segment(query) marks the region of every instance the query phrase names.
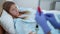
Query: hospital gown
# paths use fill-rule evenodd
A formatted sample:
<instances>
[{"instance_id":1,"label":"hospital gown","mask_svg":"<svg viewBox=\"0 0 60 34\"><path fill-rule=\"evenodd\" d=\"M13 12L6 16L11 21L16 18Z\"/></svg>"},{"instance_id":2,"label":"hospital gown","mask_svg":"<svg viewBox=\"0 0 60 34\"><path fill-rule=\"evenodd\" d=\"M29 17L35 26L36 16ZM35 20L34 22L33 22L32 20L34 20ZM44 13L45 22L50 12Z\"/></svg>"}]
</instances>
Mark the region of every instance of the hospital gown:
<instances>
[{"instance_id":1,"label":"hospital gown","mask_svg":"<svg viewBox=\"0 0 60 34\"><path fill-rule=\"evenodd\" d=\"M17 18L15 19L14 20L14 25L16 32L16 34L29 34L29 32L32 32L30 31L35 32L35 29L36 23L26 22L28 21L23 21L23 19Z\"/></svg>"}]
</instances>

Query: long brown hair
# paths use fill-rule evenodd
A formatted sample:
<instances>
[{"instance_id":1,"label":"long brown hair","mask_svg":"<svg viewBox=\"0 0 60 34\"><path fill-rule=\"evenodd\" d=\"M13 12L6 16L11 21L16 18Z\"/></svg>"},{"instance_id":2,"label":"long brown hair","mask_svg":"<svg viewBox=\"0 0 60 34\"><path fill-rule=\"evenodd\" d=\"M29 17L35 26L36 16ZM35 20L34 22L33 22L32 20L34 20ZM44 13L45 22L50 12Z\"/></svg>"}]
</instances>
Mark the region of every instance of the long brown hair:
<instances>
[{"instance_id":1,"label":"long brown hair","mask_svg":"<svg viewBox=\"0 0 60 34\"><path fill-rule=\"evenodd\" d=\"M15 4L15 3L11 1L7 1L3 3L3 8L6 12L10 13L9 12L11 5Z\"/></svg>"}]
</instances>

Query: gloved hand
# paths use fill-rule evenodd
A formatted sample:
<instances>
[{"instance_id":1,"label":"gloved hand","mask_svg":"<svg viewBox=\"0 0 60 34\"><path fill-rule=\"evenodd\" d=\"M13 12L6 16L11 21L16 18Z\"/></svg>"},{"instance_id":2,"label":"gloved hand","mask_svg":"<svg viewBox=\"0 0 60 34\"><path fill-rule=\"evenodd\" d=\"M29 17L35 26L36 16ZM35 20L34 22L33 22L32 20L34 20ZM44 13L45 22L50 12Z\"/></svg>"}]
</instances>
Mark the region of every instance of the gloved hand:
<instances>
[{"instance_id":1,"label":"gloved hand","mask_svg":"<svg viewBox=\"0 0 60 34\"><path fill-rule=\"evenodd\" d=\"M35 19L38 25L39 24L41 26L45 34L47 34L50 30L49 25L48 27L47 21L44 14L42 12L40 16L38 12L37 11Z\"/></svg>"},{"instance_id":2,"label":"gloved hand","mask_svg":"<svg viewBox=\"0 0 60 34\"><path fill-rule=\"evenodd\" d=\"M54 14L50 13L46 13L48 14L45 14L47 20L49 20L49 21L54 27L55 28L60 28L60 22L59 24L55 18Z\"/></svg>"}]
</instances>

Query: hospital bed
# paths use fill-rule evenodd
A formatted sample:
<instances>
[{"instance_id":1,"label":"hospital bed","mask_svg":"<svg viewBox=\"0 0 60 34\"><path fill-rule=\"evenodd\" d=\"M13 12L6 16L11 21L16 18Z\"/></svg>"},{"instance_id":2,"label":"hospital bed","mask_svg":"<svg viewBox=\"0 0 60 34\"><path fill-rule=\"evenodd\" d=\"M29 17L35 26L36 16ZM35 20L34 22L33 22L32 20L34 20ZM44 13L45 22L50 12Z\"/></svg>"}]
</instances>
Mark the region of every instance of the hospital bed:
<instances>
[{"instance_id":1,"label":"hospital bed","mask_svg":"<svg viewBox=\"0 0 60 34\"><path fill-rule=\"evenodd\" d=\"M37 10L35 10L31 8L25 8L21 7L20 9L19 7L19 10L24 11L26 10L31 12L31 13L27 19L26 22L28 22L32 23L36 25L36 22L34 18L35 18L35 14ZM49 10L41 10L45 13L43 14L49 13L53 13L55 16L58 22L60 22L60 11L52 10L47 11ZM51 29L52 34L60 34L59 32L60 32L57 28L56 30L47 20L49 26ZM44 34L44 33L41 27L38 25L39 29L38 27L39 31L38 29L38 34ZM30 26L29 25L29 27L30 27Z\"/></svg>"}]
</instances>

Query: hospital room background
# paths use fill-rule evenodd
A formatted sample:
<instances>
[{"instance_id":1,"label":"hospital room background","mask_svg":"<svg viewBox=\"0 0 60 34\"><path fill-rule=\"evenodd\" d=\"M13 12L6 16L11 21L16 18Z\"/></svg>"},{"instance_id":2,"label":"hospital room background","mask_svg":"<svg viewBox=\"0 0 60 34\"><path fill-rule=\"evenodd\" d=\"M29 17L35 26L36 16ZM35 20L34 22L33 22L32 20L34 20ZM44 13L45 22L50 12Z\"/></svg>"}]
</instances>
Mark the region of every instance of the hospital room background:
<instances>
[{"instance_id":1,"label":"hospital room background","mask_svg":"<svg viewBox=\"0 0 60 34\"><path fill-rule=\"evenodd\" d=\"M25 21L32 23L31 27L32 26L35 25L36 25L36 21L34 20L36 11L37 11L38 4L39 0L0 0L0 16L2 12L2 4L6 1L12 1L16 3L16 5L18 8L19 9L22 11L22 10L26 10L31 12L31 13L27 19L29 19ZM53 13L57 21L60 22L60 0L40 0L40 7L42 12L47 13ZM47 21L49 26L51 29L52 34L60 34L60 30L56 29ZM36 30L38 34L44 34L42 29L38 24L39 29L38 27L38 32L35 28L35 32ZM1 20L1 19L0 18L0 20ZM30 22L30 21L31 21L32 22ZM28 23L27 22L27 24L28 24ZM33 30L33 27L32 28ZM29 26L29 27L30 27L30 26Z\"/></svg>"}]
</instances>

